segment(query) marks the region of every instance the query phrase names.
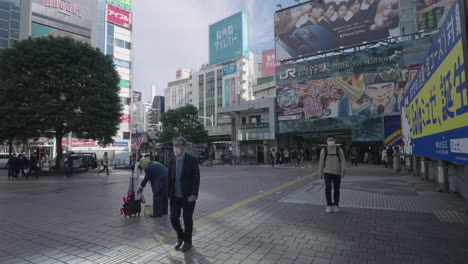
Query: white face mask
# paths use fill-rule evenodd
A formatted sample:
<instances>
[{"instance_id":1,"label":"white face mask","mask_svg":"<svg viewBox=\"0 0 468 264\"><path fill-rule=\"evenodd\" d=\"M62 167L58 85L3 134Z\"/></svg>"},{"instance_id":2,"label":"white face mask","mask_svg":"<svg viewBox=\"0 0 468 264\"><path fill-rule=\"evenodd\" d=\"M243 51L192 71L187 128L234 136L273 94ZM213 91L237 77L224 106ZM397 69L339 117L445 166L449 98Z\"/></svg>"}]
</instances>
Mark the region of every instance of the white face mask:
<instances>
[{"instance_id":1,"label":"white face mask","mask_svg":"<svg viewBox=\"0 0 468 264\"><path fill-rule=\"evenodd\" d=\"M180 148L176 148L174 147L173 149L176 156L180 156L182 154L182 150Z\"/></svg>"},{"instance_id":2,"label":"white face mask","mask_svg":"<svg viewBox=\"0 0 468 264\"><path fill-rule=\"evenodd\" d=\"M329 141L327 142L328 146L334 146L335 145L335 141Z\"/></svg>"}]
</instances>

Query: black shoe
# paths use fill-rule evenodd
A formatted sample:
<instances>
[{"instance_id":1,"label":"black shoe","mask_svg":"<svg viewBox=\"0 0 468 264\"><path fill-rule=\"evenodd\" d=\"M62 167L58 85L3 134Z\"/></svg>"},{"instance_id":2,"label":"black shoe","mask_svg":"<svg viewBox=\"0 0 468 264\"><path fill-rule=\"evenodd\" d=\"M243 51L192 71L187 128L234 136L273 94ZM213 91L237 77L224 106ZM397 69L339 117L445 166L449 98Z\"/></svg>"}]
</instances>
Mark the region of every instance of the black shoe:
<instances>
[{"instance_id":1,"label":"black shoe","mask_svg":"<svg viewBox=\"0 0 468 264\"><path fill-rule=\"evenodd\" d=\"M183 240L182 239L178 239L178 241L174 248L176 251L180 251L181 247L183 243Z\"/></svg>"},{"instance_id":2,"label":"black shoe","mask_svg":"<svg viewBox=\"0 0 468 264\"><path fill-rule=\"evenodd\" d=\"M182 252L186 252L188 251L192 248L192 244L190 243L184 243L183 247L179 250Z\"/></svg>"}]
</instances>

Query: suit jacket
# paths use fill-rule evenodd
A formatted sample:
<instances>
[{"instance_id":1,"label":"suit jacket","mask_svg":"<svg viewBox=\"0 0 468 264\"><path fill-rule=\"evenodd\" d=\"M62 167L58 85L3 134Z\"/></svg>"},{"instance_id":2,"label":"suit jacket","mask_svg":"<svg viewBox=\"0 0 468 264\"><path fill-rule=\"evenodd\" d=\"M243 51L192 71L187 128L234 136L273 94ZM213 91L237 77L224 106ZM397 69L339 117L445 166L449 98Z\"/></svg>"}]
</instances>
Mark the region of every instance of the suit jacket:
<instances>
[{"instance_id":1,"label":"suit jacket","mask_svg":"<svg viewBox=\"0 0 468 264\"><path fill-rule=\"evenodd\" d=\"M198 196L199 187L200 183L200 177L199 164L197 158L187 153L183 153L185 155L181 173L181 186L184 197L188 197L192 195ZM169 173L168 190L168 194L169 198L173 197L175 190L176 162L176 158L173 158L169 164Z\"/></svg>"}]
</instances>

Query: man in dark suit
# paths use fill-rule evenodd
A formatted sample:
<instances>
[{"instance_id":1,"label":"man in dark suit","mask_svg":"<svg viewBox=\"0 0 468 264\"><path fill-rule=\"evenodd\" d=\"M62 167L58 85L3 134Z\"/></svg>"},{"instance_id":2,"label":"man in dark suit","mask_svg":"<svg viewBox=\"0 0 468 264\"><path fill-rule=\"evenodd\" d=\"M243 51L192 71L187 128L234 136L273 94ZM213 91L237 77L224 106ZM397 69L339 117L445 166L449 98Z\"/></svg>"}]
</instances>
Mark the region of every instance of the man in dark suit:
<instances>
[{"instance_id":1,"label":"man in dark suit","mask_svg":"<svg viewBox=\"0 0 468 264\"><path fill-rule=\"evenodd\" d=\"M175 156L175 158L170 161L169 166L168 196L170 200L170 217L171 223L177 234L178 240L174 250L185 252L192 248L193 213L198 195L200 180L200 173L197 158L185 152L187 142L185 138L179 137L173 140L173 145ZM183 211L183 216L185 231L183 230L179 218L180 220L181 211Z\"/></svg>"}]
</instances>

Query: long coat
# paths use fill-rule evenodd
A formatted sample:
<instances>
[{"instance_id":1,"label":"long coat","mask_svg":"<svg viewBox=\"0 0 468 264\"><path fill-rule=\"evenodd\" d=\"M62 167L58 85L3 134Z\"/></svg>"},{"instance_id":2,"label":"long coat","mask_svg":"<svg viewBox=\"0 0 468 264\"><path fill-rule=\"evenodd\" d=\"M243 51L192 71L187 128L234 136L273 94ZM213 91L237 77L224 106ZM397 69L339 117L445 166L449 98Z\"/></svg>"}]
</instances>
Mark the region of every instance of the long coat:
<instances>
[{"instance_id":1,"label":"long coat","mask_svg":"<svg viewBox=\"0 0 468 264\"><path fill-rule=\"evenodd\" d=\"M393 166L394 170L399 171L401 170L401 160L400 155L401 157L401 152L399 150L395 150L393 153Z\"/></svg>"},{"instance_id":2,"label":"long coat","mask_svg":"<svg viewBox=\"0 0 468 264\"><path fill-rule=\"evenodd\" d=\"M168 186L168 169L161 164L157 162L150 162L148 166L145 169L145 176L141 184L142 187L145 187L148 181L151 183L152 190L153 194L153 216L160 216L168 213L167 184Z\"/></svg>"}]
</instances>

